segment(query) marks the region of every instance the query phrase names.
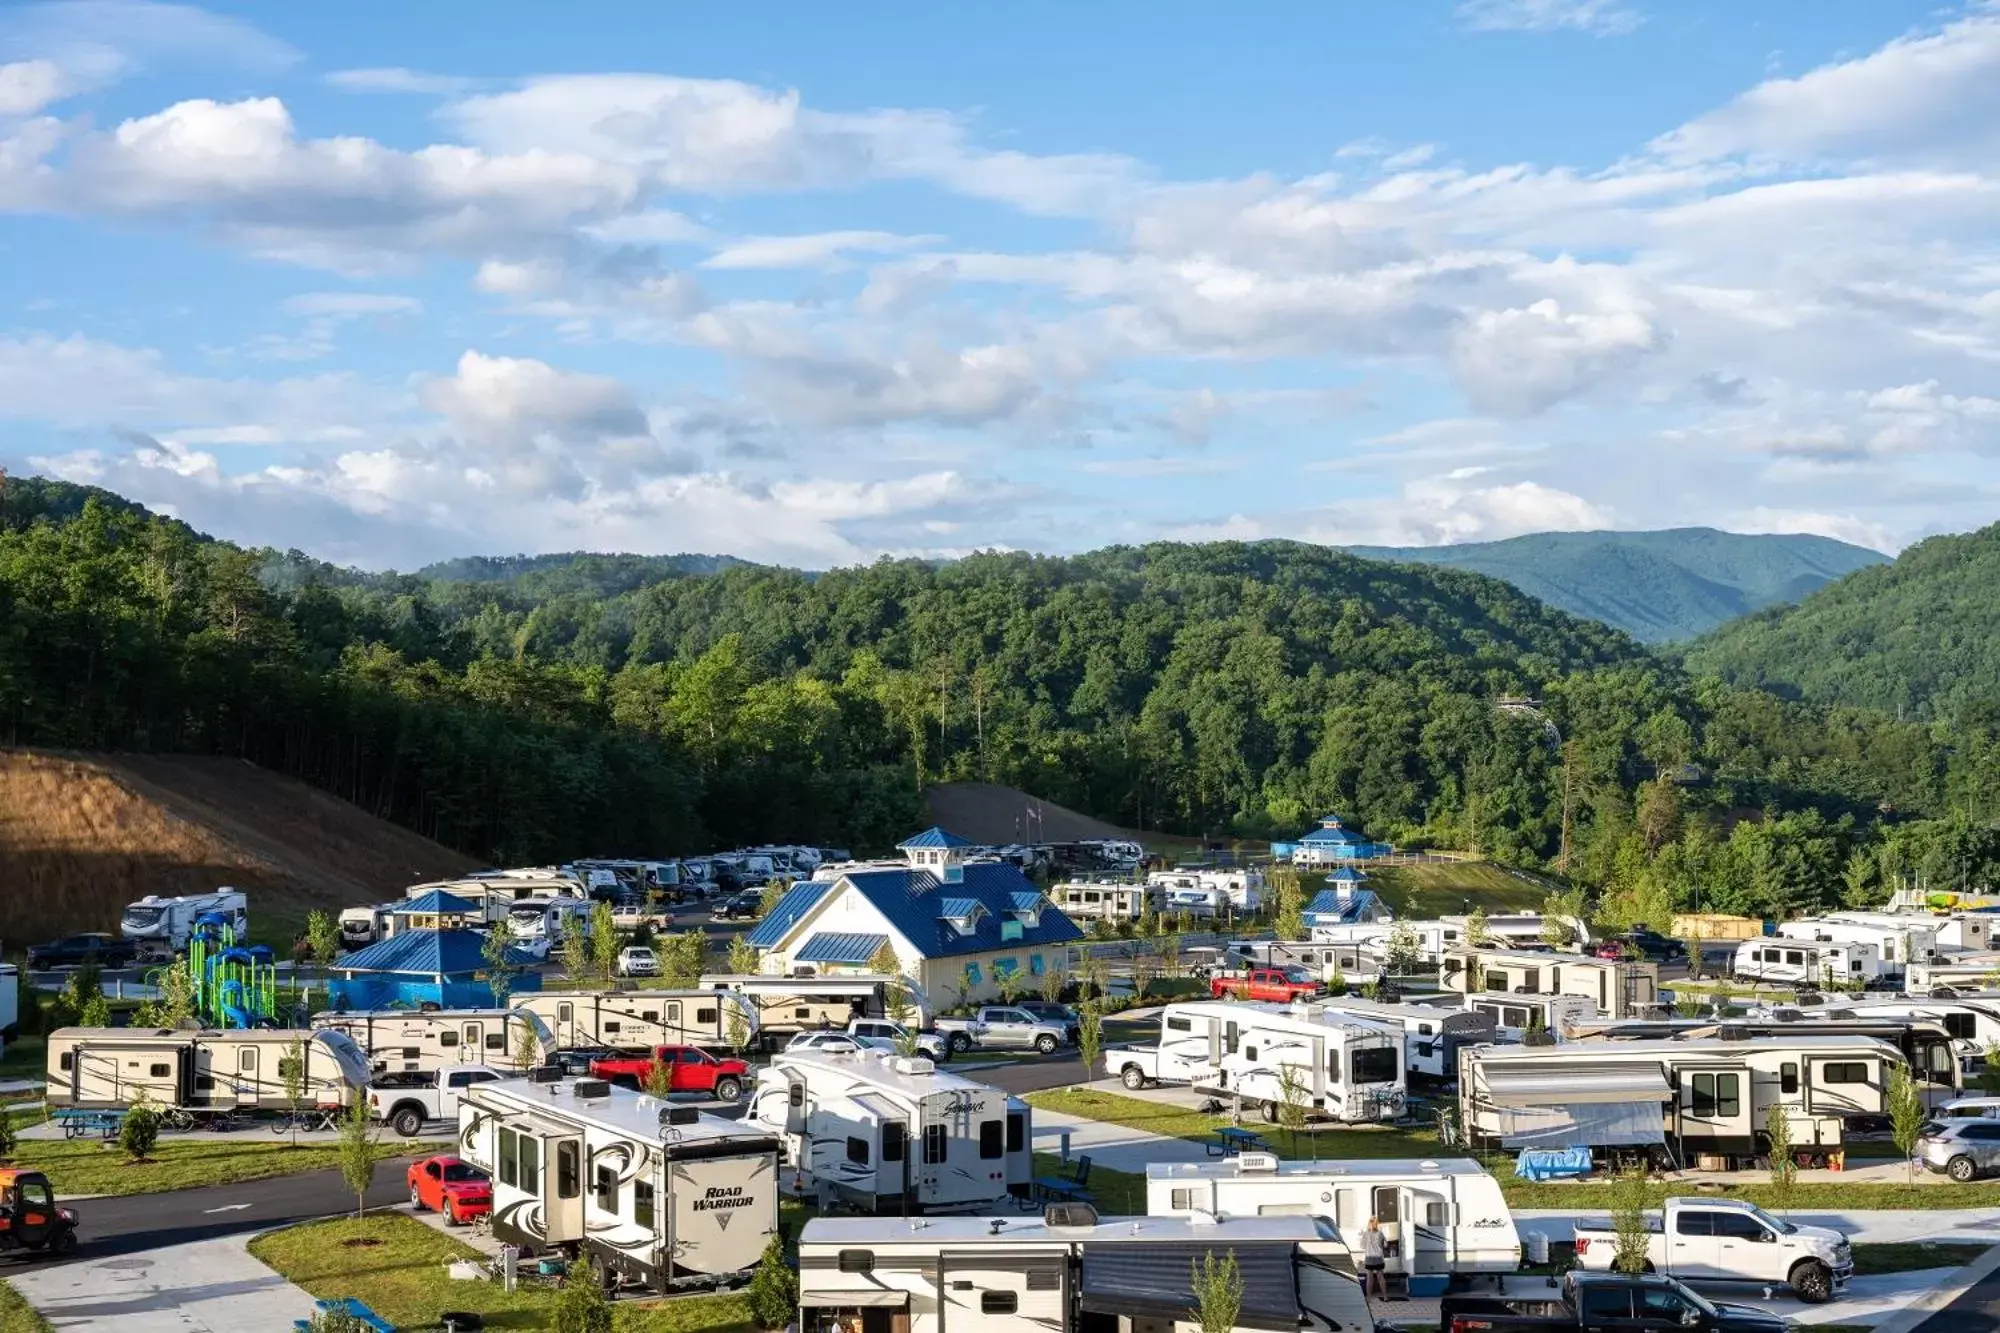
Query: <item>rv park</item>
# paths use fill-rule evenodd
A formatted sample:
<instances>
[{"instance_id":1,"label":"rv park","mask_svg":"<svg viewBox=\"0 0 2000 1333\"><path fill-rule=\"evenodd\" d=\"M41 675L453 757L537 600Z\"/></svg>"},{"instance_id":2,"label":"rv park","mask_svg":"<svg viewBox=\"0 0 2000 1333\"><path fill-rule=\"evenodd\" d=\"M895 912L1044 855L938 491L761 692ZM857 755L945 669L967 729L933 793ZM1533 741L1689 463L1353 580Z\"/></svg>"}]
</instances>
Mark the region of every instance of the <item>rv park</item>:
<instances>
[{"instance_id":1,"label":"rv park","mask_svg":"<svg viewBox=\"0 0 2000 1333\"><path fill-rule=\"evenodd\" d=\"M2000 903L1904 893L1876 907L1784 922L1689 915L1670 933L1604 931L1558 883L1466 857L1402 853L1327 815L1293 844L1151 850L1135 838L984 847L932 826L872 860L836 848L762 847L680 860L595 859L394 886L377 905L315 914L288 950L260 941L255 896L232 890L131 902L114 932L41 941L0 975L7 1100L4 1328L371 1327L571 1327L852 1330L937 1328L977 1307L981 1327L1199 1325L1191 1255L1228 1254L1254 1285L1236 1314L1243 1327L1424 1327L1556 1296L1555 1285L1659 1282L1809 1327L1911 1329L1977 1284L2000 1237L2000 1072L2000 957L1987 933Z\"/></svg>"}]
</instances>

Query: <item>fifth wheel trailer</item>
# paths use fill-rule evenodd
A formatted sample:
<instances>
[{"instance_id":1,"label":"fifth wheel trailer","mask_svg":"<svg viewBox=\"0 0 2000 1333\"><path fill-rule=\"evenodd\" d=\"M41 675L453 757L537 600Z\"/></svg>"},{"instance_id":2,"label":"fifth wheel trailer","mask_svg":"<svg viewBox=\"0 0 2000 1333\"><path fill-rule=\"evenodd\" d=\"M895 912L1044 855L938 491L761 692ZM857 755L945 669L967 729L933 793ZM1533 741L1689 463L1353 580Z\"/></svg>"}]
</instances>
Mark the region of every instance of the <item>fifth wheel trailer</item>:
<instances>
[{"instance_id":1,"label":"fifth wheel trailer","mask_svg":"<svg viewBox=\"0 0 2000 1333\"><path fill-rule=\"evenodd\" d=\"M493 1225L496 1238L537 1251L559 1251L590 1258L632 1284L661 1292L683 1287L729 1285L749 1277L778 1225L778 1143L770 1133L592 1079L562 1080L546 1069L531 1076L469 1086L459 1100L458 1149L461 1158L489 1172L493 1181Z\"/></svg>"},{"instance_id":2,"label":"fifth wheel trailer","mask_svg":"<svg viewBox=\"0 0 2000 1333\"><path fill-rule=\"evenodd\" d=\"M731 1050L752 1045L758 1038L760 1021L755 1006L731 990L696 990L635 989L602 991L558 991L524 994L515 998L515 1008L533 1013L551 1028L559 1048L600 1047L646 1054L659 1045L691 1045L712 1050Z\"/></svg>"},{"instance_id":3,"label":"fifth wheel trailer","mask_svg":"<svg viewBox=\"0 0 2000 1333\"><path fill-rule=\"evenodd\" d=\"M313 1028L342 1032L354 1040L368 1056L375 1074L428 1072L459 1064L505 1066L516 1063L524 1037L533 1043L533 1063L547 1063L557 1050L553 1033L540 1017L526 1009L415 1010L329 1011L313 1016Z\"/></svg>"},{"instance_id":4,"label":"fifth wheel trailer","mask_svg":"<svg viewBox=\"0 0 2000 1333\"><path fill-rule=\"evenodd\" d=\"M344 1106L354 1090L366 1086L370 1076L366 1055L352 1039L336 1031L253 1029L209 1030L105 1028L63 1028L48 1036L46 1053L47 1101L52 1108L126 1109L143 1097L155 1107L204 1113ZM302 1049L306 1063L296 1103L287 1088L288 1066Z\"/></svg>"}]
</instances>

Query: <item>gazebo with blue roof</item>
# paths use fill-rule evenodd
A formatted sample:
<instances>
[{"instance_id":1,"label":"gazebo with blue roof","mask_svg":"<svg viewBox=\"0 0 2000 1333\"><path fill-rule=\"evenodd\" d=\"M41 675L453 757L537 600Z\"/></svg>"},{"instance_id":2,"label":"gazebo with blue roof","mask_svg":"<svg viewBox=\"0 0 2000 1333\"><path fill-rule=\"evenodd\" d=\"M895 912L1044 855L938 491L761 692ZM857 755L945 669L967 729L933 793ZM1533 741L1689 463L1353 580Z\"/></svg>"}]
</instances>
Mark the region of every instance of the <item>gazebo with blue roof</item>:
<instances>
[{"instance_id":1,"label":"gazebo with blue roof","mask_svg":"<svg viewBox=\"0 0 2000 1333\"><path fill-rule=\"evenodd\" d=\"M479 932L459 927L445 928L403 928L385 939L336 958L329 969L338 976L326 984L331 1004L346 1011L434 1005L447 1009L492 1007L496 999L486 979L485 937ZM527 966L532 960L516 953L513 958L524 968L511 976L510 993L541 990L541 975ZM438 910L425 914L421 907L408 914L439 916Z\"/></svg>"},{"instance_id":2,"label":"gazebo with blue roof","mask_svg":"<svg viewBox=\"0 0 2000 1333\"><path fill-rule=\"evenodd\" d=\"M1372 859L1390 854L1394 849L1388 845L1369 841L1336 814L1329 814L1321 817L1316 828L1299 839L1292 852L1292 862L1297 865L1326 865Z\"/></svg>"}]
</instances>

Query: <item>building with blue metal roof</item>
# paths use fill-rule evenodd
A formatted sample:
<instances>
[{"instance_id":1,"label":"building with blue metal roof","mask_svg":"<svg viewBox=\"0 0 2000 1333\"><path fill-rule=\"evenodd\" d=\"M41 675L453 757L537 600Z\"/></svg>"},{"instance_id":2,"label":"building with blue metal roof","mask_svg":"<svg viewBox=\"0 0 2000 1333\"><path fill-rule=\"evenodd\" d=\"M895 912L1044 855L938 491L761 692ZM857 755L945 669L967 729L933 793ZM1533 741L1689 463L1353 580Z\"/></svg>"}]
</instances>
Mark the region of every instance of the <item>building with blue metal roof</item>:
<instances>
[{"instance_id":1,"label":"building with blue metal roof","mask_svg":"<svg viewBox=\"0 0 2000 1333\"><path fill-rule=\"evenodd\" d=\"M1390 845L1370 841L1336 814L1321 816L1317 828L1302 836L1292 847L1290 858L1295 865L1311 866L1340 864L1372 859L1388 855L1395 850Z\"/></svg>"},{"instance_id":2,"label":"building with blue metal roof","mask_svg":"<svg viewBox=\"0 0 2000 1333\"><path fill-rule=\"evenodd\" d=\"M833 879L797 882L745 938L763 953L762 971L775 975L866 973L885 944L896 954L901 969L935 1005L997 996L1002 978L1013 976L1024 989L1050 970L1067 970L1067 946L1084 933L1014 866L999 861L966 861L969 841L935 827L901 843L904 863L855 866Z\"/></svg>"},{"instance_id":3,"label":"building with blue metal roof","mask_svg":"<svg viewBox=\"0 0 2000 1333\"><path fill-rule=\"evenodd\" d=\"M368 1010L433 1004L446 1009L493 1007L496 998L485 978L484 935L468 929L402 929L388 938L335 958L329 970L336 975L327 982L328 998L334 1007L347 1010ZM524 955L515 955L520 967L511 978L510 992L539 991L542 976L527 966L532 961Z\"/></svg>"}]
</instances>

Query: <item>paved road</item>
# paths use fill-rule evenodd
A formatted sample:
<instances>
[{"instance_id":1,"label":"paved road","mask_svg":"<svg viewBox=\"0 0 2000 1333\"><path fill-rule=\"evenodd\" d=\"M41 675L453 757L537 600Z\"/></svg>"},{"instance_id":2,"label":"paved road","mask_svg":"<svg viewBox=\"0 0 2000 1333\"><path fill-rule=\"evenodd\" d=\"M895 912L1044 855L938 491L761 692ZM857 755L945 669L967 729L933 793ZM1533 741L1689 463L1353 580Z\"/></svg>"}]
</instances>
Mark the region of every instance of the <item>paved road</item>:
<instances>
[{"instance_id":1,"label":"paved road","mask_svg":"<svg viewBox=\"0 0 2000 1333\"><path fill-rule=\"evenodd\" d=\"M80 1216L78 1258L100 1258L237 1233L274 1228L354 1209L355 1196L336 1171L326 1170L235 1184L155 1194L87 1199L73 1205ZM370 1207L386 1206L407 1197L402 1175L410 1158L381 1162L367 1200ZM0 1261L0 1277L9 1272L9 1264Z\"/></svg>"},{"instance_id":2,"label":"paved road","mask_svg":"<svg viewBox=\"0 0 2000 1333\"><path fill-rule=\"evenodd\" d=\"M2000 1272L1996 1272L1975 1283L1956 1299L1916 1326L1912 1333L2000 1333Z\"/></svg>"}]
</instances>

